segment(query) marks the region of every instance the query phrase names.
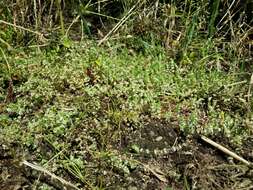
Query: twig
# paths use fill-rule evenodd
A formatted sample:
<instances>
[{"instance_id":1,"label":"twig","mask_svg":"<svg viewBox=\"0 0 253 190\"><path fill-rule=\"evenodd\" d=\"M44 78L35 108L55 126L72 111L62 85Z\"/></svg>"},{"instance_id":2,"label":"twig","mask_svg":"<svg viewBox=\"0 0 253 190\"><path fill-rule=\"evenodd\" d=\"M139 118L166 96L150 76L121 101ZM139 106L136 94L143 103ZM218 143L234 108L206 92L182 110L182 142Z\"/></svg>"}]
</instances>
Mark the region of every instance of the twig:
<instances>
[{"instance_id":1,"label":"twig","mask_svg":"<svg viewBox=\"0 0 253 190\"><path fill-rule=\"evenodd\" d=\"M108 39L110 35L117 31L127 20L133 13L133 10L136 8L140 1L138 1L128 12L114 27L114 28L107 33L107 35L105 35L103 39L101 39L98 43L99 46L103 43Z\"/></svg>"},{"instance_id":2,"label":"twig","mask_svg":"<svg viewBox=\"0 0 253 190\"><path fill-rule=\"evenodd\" d=\"M253 73L252 73L250 81L247 95L248 97L248 112L250 113L251 109L251 105L250 102L251 98L250 100L251 94L251 89L253 85Z\"/></svg>"},{"instance_id":3,"label":"twig","mask_svg":"<svg viewBox=\"0 0 253 190\"><path fill-rule=\"evenodd\" d=\"M2 48L0 46L0 50L6 63L6 64L8 71L9 77L11 80L11 75L10 77L11 73L11 68L7 58Z\"/></svg>"},{"instance_id":4,"label":"twig","mask_svg":"<svg viewBox=\"0 0 253 190\"><path fill-rule=\"evenodd\" d=\"M167 182L168 182L166 178L162 172L160 172L162 171L158 172L162 174L159 174L153 169L147 165L142 163L140 164L144 165L142 166L151 172L155 177L161 181L166 183Z\"/></svg>"},{"instance_id":5,"label":"twig","mask_svg":"<svg viewBox=\"0 0 253 190\"><path fill-rule=\"evenodd\" d=\"M49 163L61 154L66 150L64 149L62 150L55 155L48 161L43 165L45 166L49 164L47 163ZM42 174L40 174L36 182L35 183L34 189L32 190L36 190L37 188L36 187L39 182L40 178Z\"/></svg>"},{"instance_id":6,"label":"twig","mask_svg":"<svg viewBox=\"0 0 253 190\"><path fill-rule=\"evenodd\" d=\"M73 24L77 22L80 17L80 15L77 16L77 17L73 19L72 23L71 23L66 31L65 36L68 36L69 31Z\"/></svg>"},{"instance_id":7,"label":"twig","mask_svg":"<svg viewBox=\"0 0 253 190\"><path fill-rule=\"evenodd\" d=\"M12 49L11 45L9 45L6 41L1 38L0 37L0 42L6 45L8 50L11 50Z\"/></svg>"},{"instance_id":8,"label":"twig","mask_svg":"<svg viewBox=\"0 0 253 190\"><path fill-rule=\"evenodd\" d=\"M159 180L166 183L167 182L169 181L166 179L166 178L164 173L158 169L157 168L155 172L155 169L152 169L149 165L144 163L137 160L130 159L130 158L125 157L123 158L131 162L134 162L141 165L144 168L150 172Z\"/></svg>"},{"instance_id":9,"label":"twig","mask_svg":"<svg viewBox=\"0 0 253 190\"><path fill-rule=\"evenodd\" d=\"M232 2L227 10L227 11L224 15L220 20L218 24L217 25L218 29L217 31L218 33L228 21L225 21L225 24L224 24L220 27L218 27L222 22L228 14L229 14L232 7L236 1L234 0L232 1L234 2ZM228 18L231 19L231 18L232 17Z\"/></svg>"},{"instance_id":10,"label":"twig","mask_svg":"<svg viewBox=\"0 0 253 190\"><path fill-rule=\"evenodd\" d=\"M22 164L27 166L33 169L44 173L57 180L61 182L63 185L71 187L77 190L81 190L80 189L71 183L67 181L62 178L57 176L44 168L40 166L30 163L27 161L23 161Z\"/></svg>"},{"instance_id":11,"label":"twig","mask_svg":"<svg viewBox=\"0 0 253 190\"><path fill-rule=\"evenodd\" d=\"M216 148L227 154L237 160L247 165L248 166L252 166L252 163L251 163L238 155L235 153L231 151L219 144L204 136L201 136L201 139L206 142L210 144Z\"/></svg>"},{"instance_id":12,"label":"twig","mask_svg":"<svg viewBox=\"0 0 253 190\"><path fill-rule=\"evenodd\" d=\"M230 87L238 85L247 83L247 80L243 80L243 81L236 82L231 84L225 85L223 86L227 87Z\"/></svg>"},{"instance_id":13,"label":"twig","mask_svg":"<svg viewBox=\"0 0 253 190\"><path fill-rule=\"evenodd\" d=\"M3 20L0 20L0 25L2 23L13 27L16 28L29 32L35 34L39 36L41 41L45 41L46 39L43 35L42 33L35 31L32 30L18 25L7 22Z\"/></svg>"}]
</instances>

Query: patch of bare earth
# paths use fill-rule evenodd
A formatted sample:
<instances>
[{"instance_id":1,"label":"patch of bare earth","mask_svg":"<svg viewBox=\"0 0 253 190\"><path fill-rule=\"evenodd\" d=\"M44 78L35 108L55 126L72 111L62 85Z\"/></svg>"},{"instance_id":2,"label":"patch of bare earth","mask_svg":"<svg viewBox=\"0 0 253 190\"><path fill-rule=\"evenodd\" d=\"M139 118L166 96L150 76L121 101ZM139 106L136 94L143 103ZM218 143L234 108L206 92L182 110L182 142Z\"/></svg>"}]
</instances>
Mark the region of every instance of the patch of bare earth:
<instances>
[{"instance_id":1,"label":"patch of bare earth","mask_svg":"<svg viewBox=\"0 0 253 190\"><path fill-rule=\"evenodd\" d=\"M132 135L128 136L127 142L123 145L129 149L134 145L139 146L140 153L135 155L135 159L137 159L142 163L152 169L152 170L135 171L132 174L135 179L131 185L136 187L139 189L162 189L171 188L175 190L178 189L253 189L253 170L247 166L246 166L231 158L227 155L206 143L196 136L184 136L179 129L166 122L157 120L148 123L144 128L139 131L135 131ZM253 139L247 139L241 148L232 145L227 138L218 135L213 139L218 143L237 153L249 161L253 161L253 150L252 152L253 143Z\"/></svg>"},{"instance_id":2,"label":"patch of bare earth","mask_svg":"<svg viewBox=\"0 0 253 190\"><path fill-rule=\"evenodd\" d=\"M106 189L125 189L129 190L146 189L150 190L169 189L179 190L184 189L246 189L253 189L253 169L238 162L222 152L211 146L195 136L184 136L177 127L173 127L170 123L159 120L155 120L148 123L142 128L131 132L122 136L121 142L117 147L118 151L132 159L138 161L139 166L133 169L129 175L119 174L112 170L108 172L112 173L110 178L106 179L110 185ZM33 171L24 170L24 166L20 166L18 161L14 156L15 147L11 148L1 144L0 159L0 190L19 189L31 189L32 185L39 178L34 178L28 173ZM249 161L253 162L253 138L246 139L242 147L238 147L229 143L228 139L224 138L220 135L211 138L218 143L237 153ZM54 189L62 188L57 184L49 184ZM43 183L49 183L45 176Z\"/></svg>"}]
</instances>

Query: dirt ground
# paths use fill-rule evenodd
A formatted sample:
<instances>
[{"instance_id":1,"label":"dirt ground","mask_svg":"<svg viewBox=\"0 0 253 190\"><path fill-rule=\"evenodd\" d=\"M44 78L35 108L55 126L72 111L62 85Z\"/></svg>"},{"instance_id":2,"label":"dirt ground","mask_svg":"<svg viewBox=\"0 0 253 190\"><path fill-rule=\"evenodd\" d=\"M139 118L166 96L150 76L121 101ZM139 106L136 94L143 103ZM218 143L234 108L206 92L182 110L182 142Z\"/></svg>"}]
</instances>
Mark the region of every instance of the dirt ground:
<instances>
[{"instance_id":1,"label":"dirt ground","mask_svg":"<svg viewBox=\"0 0 253 190\"><path fill-rule=\"evenodd\" d=\"M119 152L128 152L133 158L139 162L142 167L133 168L128 176L118 175L108 179L108 186L104 189L123 189L132 190L143 189L154 190L159 189L163 190L198 189L253 189L253 169L231 158L227 155L201 140L198 136L184 136L177 127L168 127L168 123L161 121L154 121L146 124L144 128L132 131L130 134L123 135L119 143L115 145ZM20 165L22 158L22 151L17 148L18 146L14 144L10 147L2 143L0 147L0 190L11 190L32 189L38 178L38 174L34 174L34 171L28 169L24 166ZM235 152L247 160L253 163L253 138L246 139L242 147L230 143L229 140L221 135L217 135L209 138ZM52 182L45 176L39 179L41 184L45 183L53 189L63 189L63 186Z\"/></svg>"}]
</instances>

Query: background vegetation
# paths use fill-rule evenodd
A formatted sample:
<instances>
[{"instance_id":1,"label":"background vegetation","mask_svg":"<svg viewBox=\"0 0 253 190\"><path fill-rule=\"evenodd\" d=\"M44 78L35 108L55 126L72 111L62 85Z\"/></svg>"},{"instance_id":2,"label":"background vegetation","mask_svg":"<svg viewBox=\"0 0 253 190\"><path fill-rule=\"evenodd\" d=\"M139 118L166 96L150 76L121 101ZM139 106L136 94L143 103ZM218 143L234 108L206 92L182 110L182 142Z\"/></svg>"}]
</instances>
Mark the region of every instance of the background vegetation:
<instances>
[{"instance_id":1,"label":"background vegetation","mask_svg":"<svg viewBox=\"0 0 253 190\"><path fill-rule=\"evenodd\" d=\"M245 43L248 37L253 35L250 27L252 23L252 2L248 0L243 0L235 2L231 2L226 0L216 0L212 2L206 1L187 1L160 0L155 1L109 0L98 1L92 0L72 0L68 1L60 0L29 1L25 0L14 1L8 0L1 1L1 36L2 42L12 43L22 45L28 45L33 43L37 39L40 43L42 35L50 41L58 37L71 37L78 39L84 38L84 34L94 38L103 36L117 23L113 31L115 35L120 29L123 33L140 37L149 37L158 38L161 43L165 43L168 46L173 44L173 40L181 42L179 45L188 46L195 37L200 38L204 38L218 36L240 43ZM34 32L28 31L33 30Z\"/></svg>"}]
</instances>

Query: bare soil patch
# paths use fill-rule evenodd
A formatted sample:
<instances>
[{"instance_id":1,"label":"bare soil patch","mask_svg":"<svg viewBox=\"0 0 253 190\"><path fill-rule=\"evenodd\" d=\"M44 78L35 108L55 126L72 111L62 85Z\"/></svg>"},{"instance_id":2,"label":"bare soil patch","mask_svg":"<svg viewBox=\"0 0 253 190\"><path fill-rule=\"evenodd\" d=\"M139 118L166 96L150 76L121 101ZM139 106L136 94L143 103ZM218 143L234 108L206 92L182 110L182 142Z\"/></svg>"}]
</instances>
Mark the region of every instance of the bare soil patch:
<instances>
[{"instance_id":1,"label":"bare soil patch","mask_svg":"<svg viewBox=\"0 0 253 190\"><path fill-rule=\"evenodd\" d=\"M117 171L113 171L114 173L111 177L106 179L110 185L107 189L127 189L131 190L138 189L172 189L176 190L183 189L253 189L253 170L250 168L234 160L223 153L200 140L197 136L184 136L177 127L174 127L164 121L156 120L147 123L145 127L122 136L121 143L117 145L118 151L125 155L126 153L136 160L141 163L138 167L134 168L128 176L121 174L117 174ZM2 143L0 154L0 189L4 190L15 189L31 189L35 181L38 180L34 175L32 170L27 170L24 166L20 166L21 151L16 147L8 147ZM249 161L253 162L253 154L252 150L253 144L253 139L249 138L245 140L243 145L240 147L229 142L228 138L223 138L222 135L215 135L212 139L240 155ZM42 177L40 183L45 183L54 189L62 188L59 184L53 184L46 177ZM71 179L68 175L66 179Z\"/></svg>"}]
</instances>

